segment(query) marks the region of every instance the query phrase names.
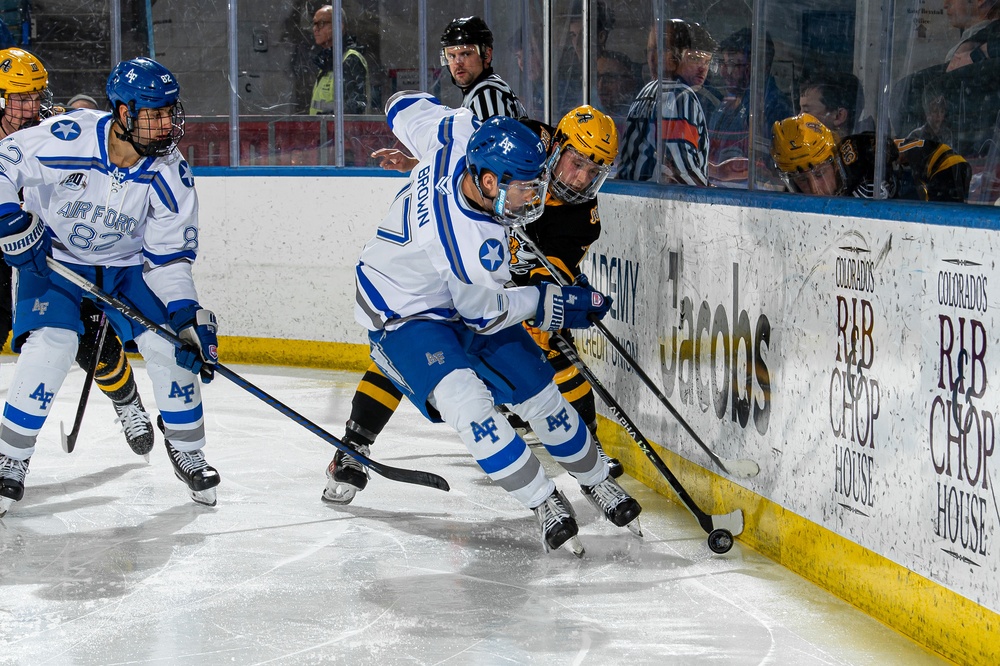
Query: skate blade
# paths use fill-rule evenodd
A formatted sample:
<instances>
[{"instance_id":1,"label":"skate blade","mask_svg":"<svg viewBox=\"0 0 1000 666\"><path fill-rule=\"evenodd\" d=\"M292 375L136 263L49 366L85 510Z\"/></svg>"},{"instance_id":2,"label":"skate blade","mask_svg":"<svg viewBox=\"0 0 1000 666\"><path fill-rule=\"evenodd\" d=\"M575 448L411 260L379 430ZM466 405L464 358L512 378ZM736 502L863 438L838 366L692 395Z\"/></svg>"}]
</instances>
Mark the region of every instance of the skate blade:
<instances>
[{"instance_id":1,"label":"skate blade","mask_svg":"<svg viewBox=\"0 0 1000 666\"><path fill-rule=\"evenodd\" d=\"M197 503L208 506L214 507L217 503L217 493L215 487L199 491L190 491L191 498Z\"/></svg>"},{"instance_id":2,"label":"skate blade","mask_svg":"<svg viewBox=\"0 0 1000 666\"><path fill-rule=\"evenodd\" d=\"M578 536L573 536L562 545L571 552L578 558L583 558L585 551L584 547Z\"/></svg>"},{"instance_id":3,"label":"skate blade","mask_svg":"<svg viewBox=\"0 0 1000 666\"><path fill-rule=\"evenodd\" d=\"M0 500L0 518L3 518L16 501L12 498L2 497Z\"/></svg>"},{"instance_id":4,"label":"skate blade","mask_svg":"<svg viewBox=\"0 0 1000 666\"><path fill-rule=\"evenodd\" d=\"M337 505L346 505L351 503L357 494L357 488L346 484L331 482L325 489L321 497L324 502Z\"/></svg>"},{"instance_id":5,"label":"skate blade","mask_svg":"<svg viewBox=\"0 0 1000 666\"><path fill-rule=\"evenodd\" d=\"M643 534L640 523L638 517L630 522L625 526L631 533L640 538L643 538Z\"/></svg>"}]
</instances>

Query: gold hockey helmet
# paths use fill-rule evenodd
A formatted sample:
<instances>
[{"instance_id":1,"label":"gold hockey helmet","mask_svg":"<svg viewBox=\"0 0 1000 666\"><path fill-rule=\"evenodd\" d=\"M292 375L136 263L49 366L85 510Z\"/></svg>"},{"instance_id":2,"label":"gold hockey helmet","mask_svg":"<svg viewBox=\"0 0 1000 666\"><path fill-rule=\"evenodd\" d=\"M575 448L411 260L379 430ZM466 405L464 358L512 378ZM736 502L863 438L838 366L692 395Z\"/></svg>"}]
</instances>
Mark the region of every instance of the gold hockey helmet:
<instances>
[{"instance_id":1,"label":"gold hockey helmet","mask_svg":"<svg viewBox=\"0 0 1000 666\"><path fill-rule=\"evenodd\" d=\"M618 154L619 145L616 125L610 117L590 105L583 105L572 110L563 117L557 126L553 140L553 149L549 164L552 176L549 187L551 194L566 203L581 203L594 198L606 179Z\"/></svg>"}]
</instances>

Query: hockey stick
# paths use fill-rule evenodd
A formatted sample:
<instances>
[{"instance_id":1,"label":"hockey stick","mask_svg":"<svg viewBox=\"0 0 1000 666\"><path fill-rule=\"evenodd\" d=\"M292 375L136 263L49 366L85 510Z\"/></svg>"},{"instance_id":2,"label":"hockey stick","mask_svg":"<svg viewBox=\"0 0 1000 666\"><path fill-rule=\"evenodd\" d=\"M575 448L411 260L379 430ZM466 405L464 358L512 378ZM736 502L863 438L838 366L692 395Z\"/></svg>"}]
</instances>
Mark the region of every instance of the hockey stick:
<instances>
[{"instance_id":1,"label":"hockey stick","mask_svg":"<svg viewBox=\"0 0 1000 666\"><path fill-rule=\"evenodd\" d=\"M427 472L397 468L377 462L358 452L322 428L253 384L219 362L213 369L220 374L346 454L354 458L375 472L388 479L448 491L450 487L445 479L439 475ZM149 319L139 311L111 296L86 279L50 257L46 260L50 268L57 274L166 340L179 347L185 344L178 336Z\"/></svg>"},{"instance_id":2,"label":"hockey stick","mask_svg":"<svg viewBox=\"0 0 1000 666\"><path fill-rule=\"evenodd\" d=\"M71 432L67 435L64 430L64 424L60 422L61 441L63 450L67 453L72 453L75 448L75 444L79 431L92 384L94 379L106 336L108 323L105 315L102 311L99 327L93 365L87 371L81 396L79 401L75 418Z\"/></svg>"},{"instance_id":3,"label":"hockey stick","mask_svg":"<svg viewBox=\"0 0 1000 666\"><path fill-rule=\"evenodd\" d=\"M723 459L710 449L675 408L647 374L643 370L638 363L603 323L595 315L591 315L590 320L632 368L637 375L719 469L732 476L743 478L750 478L759 474L760 469L757 463L749 459ZM562 274L537 247L527 234L523 226L515 225L523 232L518 238L540 261L560 286L568 286Z\"/></svg>"},{"instance_id":4,"label":"hockey stick","mask_svg":"<svg viewBox=\"0 0 1000 666\"><path fill-rule=\"evenodd\" d=\"M722 515L708 514L697 505L677 478L665 464L638 428L587 365L581 359L572 345L558 334L553 334L550 338L561 352L583 375L619 422L666 480L683 504L694 516L703 530L709 535L708 542L710 549L714 552L722 554L729 551L732 545L732 537L742 533L744 525L742 510L738 510Z\"/></svg>"}]
</instances>

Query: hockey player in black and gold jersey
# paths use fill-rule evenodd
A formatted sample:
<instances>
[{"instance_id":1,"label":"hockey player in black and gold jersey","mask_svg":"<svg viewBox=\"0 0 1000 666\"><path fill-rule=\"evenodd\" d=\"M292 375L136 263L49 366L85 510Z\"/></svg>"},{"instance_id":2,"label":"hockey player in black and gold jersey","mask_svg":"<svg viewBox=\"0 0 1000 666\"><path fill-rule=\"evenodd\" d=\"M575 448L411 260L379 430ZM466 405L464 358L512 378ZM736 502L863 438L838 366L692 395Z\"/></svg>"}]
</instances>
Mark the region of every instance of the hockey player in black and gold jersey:
<instances>
[{"instance_id":1,"label":"hockey player in black and gold jersey","mask_svg":"<svg viewBox=\"0 0 1000 666\"><path fill-rule=\"evenodd\" d=\"M530 239L571 282L579 275L579 266L589 247L599 236L601 231L596 196L618 154L618 137L613 120L593 107L583 106L569 112L554 130L550 126L534 121L523 121L541 136L550 153L549 167L551 174L545 210L541 218L525 227L531 235ZM367 456L369 448L399 405L401 394L373 364L364 375L355 393L343 441ZM556 373L556 382L560 391L579 413L596 439L596 410L592 388L562 354L548 346L548 333L532 330L534 337L546 351ZM366 470L351 457L337 452L327 469L328 482L322 497L325 502L348 504L368 481ZM511 272L515 283L522 285L554 280L533 256L522 247L514 234L511 249ZM609 458L612 476L619 477L623 471L621 463ZM402 165L386 164L385 168L399 170L408 164L404 161ZM572 342L567 331L562 336ZM598 443L599 454L605 454ZM519 429L527 425L513 424Z\"/></svg>"}]
</instances>

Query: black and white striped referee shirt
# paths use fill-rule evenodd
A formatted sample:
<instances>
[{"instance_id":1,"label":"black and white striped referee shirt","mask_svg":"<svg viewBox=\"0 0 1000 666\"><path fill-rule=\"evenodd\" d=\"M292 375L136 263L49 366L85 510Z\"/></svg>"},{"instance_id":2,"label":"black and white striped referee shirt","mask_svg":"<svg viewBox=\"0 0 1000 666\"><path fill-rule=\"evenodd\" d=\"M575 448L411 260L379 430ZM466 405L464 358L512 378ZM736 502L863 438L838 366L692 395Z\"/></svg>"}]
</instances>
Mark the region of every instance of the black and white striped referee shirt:
<instances>
[{"instance_id":1,"label":"black and white striped referee shirt","mask_svg":"<svg viewBox=\"0 0 1000 666\"><path fill-rule=\"evenodd\" d=\"M527 116L526 110L506 82L493 72L492 68L487 68L483 73L480 78L467 88L461 88L464 95L462 106L471 110L478 119L485 120L494 116L507 116L520 119Z\"/></svg>"}]
</instances>

